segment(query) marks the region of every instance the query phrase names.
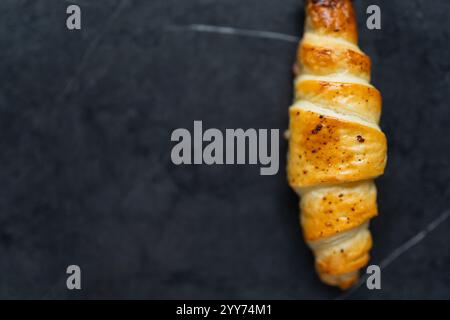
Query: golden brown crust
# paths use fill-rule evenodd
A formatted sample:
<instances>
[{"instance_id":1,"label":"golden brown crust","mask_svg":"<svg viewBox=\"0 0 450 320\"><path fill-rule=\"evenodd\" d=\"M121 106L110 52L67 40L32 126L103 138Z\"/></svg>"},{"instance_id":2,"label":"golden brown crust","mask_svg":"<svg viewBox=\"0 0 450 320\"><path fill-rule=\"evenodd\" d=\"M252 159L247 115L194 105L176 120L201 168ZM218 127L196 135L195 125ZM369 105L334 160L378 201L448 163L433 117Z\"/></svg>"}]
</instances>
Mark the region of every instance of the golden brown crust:
<instances>
[{"instance_id":1,"label":"golden brown crust","mask_svg":"<svg viewBox=\"0 0 450 320\"><path fill-rule=\"evenodd\" d=\"M370 81L371 60L368 56L361 52L341 46L319 46L313 43L302 42L298 51L298 60L300 62L300 71L306 74L324 75L342 72L356 76L366 80Z\"/></svg>"},{"instance_id":2,"label":"golden brown crust","mask_svg":"<svg viewBox=\"0 0 450 320\"><path fill-rule=\"evenodd\" d=\"M358 281L359 277L359 275L357 272L352 278L345 280L342 281L336 284L340 289L345 290L349 288L354 285Z\"/></svg>"},{"instance_id":3,"label":"golden brown crust","mask_svg":"<svg viewBox=\"0 0 450 320\"><path fill-rule=\"evenodd\" d=\"M354 83L345 83L311 80L299 81L295 84L296 100L305 100L320 105L326 105L327 107L337 111L343 111L350 114L355 114L373 123L378 123L380 117L382 101L380 92L375 87Z\"/></svg>"},{"instance_id":4,"label":"golden brown crust","mask_svg":"<svg viewBox=\"0 0 450 320\"><path fill-rule=\"evenodd\" d=\"M288 170L288 179L291 186L295 188L324 184L348 182L375 178L383 173L386 160L386 139L384 134L378 129L359 123L327 116L313 111L301 109L297 107L290 107L290 132Z\"/></svg>"},{"instance_id":5,"label":"golden brown crust","mask_svg":"<svg viewBox=\"0 0 450 320\"><path fill-rule=\"evenodd\" d=\"M306 9L307 18L306 21L306 30L311 30L319 34L345 39L350 42L356 44L358 39L357 29L355 16L352 4L350 0L307 0Z\"/></svg>"},{"instance_id":6,"label":"golden brown crust","mask_svg":"<svg viewBox=\"0 0 450 320\"><path fill-rule=\"evenodd\" d=\"M377 215L376 190L375 186L372 181L362 181L360 182L342 184L335 186L316 188L302 192L300 205L301 209L301 222L303 229L304 236L307 241L314 241L332 236L337 234L357 227Z\"/></svg>"},{"instance_id":7,"label":"golden brown crust","mask_svg":"<svg viewBox=\"0 0 450 320\"><path fill-rule=\"evenodd\" d=\"M369 231L365 230L352 242L350 246L342 247L336 246L336 247L325 251L317 255L316 264L316 269L319 274L334 275L346 274L347 273L358 270L368 263L370 257L368 253L372 247L372 239Z\"/></svg>"},{"instance_id":8,"label":"golden brown crust","mask_svg":"<svg viewBox=\"0 0 450 320\"><path fill-rule=\"evenodd\" d=\"M368 263L372 240L368 227L369 220L377 215L376 190L373 179L383 173L386 161L386 138L377 125L379 121L381 109L381 94L370 83L371 59L361 51L357 45L356 21L350 0L307 0L305 34L300 44L294 69L298 77L295 84L295 104L290 108L288 174L289 184L301 195L301 223L306 241L314 252L317 272L323 282L346 289L358 280L359 269Z\"/></svg>"},{"instance_id":9,"label":"golden brown crust","mask_svg":"<svg viewBox=\"0 0 450 320\"><path fill-rule=\"evenodd\" d=\"M324 283L335 286L338 286L340 289L345 290L349 288L354 285L358 281L359 277L359 272L353 272L355 273L351 273L349 276L343 277L341 276L337 277L334 275L330 275L318 273L320 278Z\"/></svg>"},{"instance_id":10,"label":"golden brown crust","mask_svg":"<svg viewBox=\"0 0 450 320\"><path fill-rule=\"evenodd\" d=\"M359 275L359 271L355 271L347 273L338 275L333 275L322 273L318 273L319 276L322 281L327 284L335 286L339 286L343 290L348 288L350 287L358 281Z\"/></svg>"}]
</instances>

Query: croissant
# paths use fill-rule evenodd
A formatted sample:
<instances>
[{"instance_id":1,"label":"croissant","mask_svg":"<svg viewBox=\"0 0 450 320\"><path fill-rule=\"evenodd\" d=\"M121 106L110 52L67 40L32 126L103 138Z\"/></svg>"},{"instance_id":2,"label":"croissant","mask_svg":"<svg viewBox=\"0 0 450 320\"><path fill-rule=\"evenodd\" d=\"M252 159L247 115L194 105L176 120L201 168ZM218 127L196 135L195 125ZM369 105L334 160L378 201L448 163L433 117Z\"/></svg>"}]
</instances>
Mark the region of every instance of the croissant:
<instances>
[{"instance_id":1,"label":"croissant","mask_svg":"<svg viewBox=\"0 0 450 320\"><path fill-rule=\"evenodd\" d=\"M295 102L289 109L289 144L287 169L289 185L300 195L300 219L305 240L314 253L316 271L323 282L346 289L359 280L359 270L368 263L372 240L368 227L370 219L377 215L376 188L373 179L383 174L387 158L387 144L385 136L378 126L381 110L381 96L379 91L370 84L371 59L357 46L357 27L351 0L305 0L306 17L304 35L299 46L295 71Z\"/></svg>"}]
</instances>

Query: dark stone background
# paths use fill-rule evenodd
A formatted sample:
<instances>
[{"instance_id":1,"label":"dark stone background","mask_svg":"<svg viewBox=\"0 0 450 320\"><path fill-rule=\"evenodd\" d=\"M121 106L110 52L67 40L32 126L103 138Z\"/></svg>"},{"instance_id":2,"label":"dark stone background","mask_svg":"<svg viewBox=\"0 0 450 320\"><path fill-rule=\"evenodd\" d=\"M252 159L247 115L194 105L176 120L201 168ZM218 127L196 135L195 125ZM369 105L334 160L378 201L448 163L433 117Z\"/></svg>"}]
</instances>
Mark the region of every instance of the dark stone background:
<instances>
[{"instance_id":1,"label":"dark stone background","mask_svg":"<svg viewBox=\"0 0 450 320\"><path fill-rule=\"evenodd\" d=\"M286 128L292 93L292 68L296 47L292 42L194 32L173 26L208 24L302 35L303 3L298 0L128 0L76 1L48 0L3 0L0 4L1 37L0 64L1 93L0 98L0 298L252 298L325 299L337 297L341 291L322 285L314 274L312 254L305 246L298 226L297 198L286 184L284 156L277 176L260 176L257 166L175 167L170 161L170 133L177 127L192 128L193 120L203 120L205 128ZM450 80L450 3L446 0L395 1L357 0L356 9L360 22L360 45L373 59L373 82L384 95L383 129L389 138L389 162L385 176L378 180L380 216L373 221L374 246L371 263L378 263L448 208L450 168L450 107L448 99ZM450 298L450 218L423 240L382 271L382 291L369 291L363 286L349 298ZM65 28L65 8L72 2L82 6L82 31L72 33ZM75 292L65 289L65 268L70 264L81 265L83 291ZM369 31L364 27L365 9L371 3L382 7L382 31ZM285 154L286 142L281 141L281 155Z\"/></svg>"}]
</instances>

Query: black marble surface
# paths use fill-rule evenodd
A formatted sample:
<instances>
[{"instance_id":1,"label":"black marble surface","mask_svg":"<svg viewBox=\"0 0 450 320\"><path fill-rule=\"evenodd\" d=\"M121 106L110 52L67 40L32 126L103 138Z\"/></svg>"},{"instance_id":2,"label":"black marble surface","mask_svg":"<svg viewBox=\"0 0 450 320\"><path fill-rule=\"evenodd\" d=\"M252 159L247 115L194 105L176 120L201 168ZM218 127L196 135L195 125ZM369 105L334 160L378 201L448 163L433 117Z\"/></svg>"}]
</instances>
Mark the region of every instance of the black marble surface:
<instances>
[{"instance_id":1,"label":"black marble surface","mask_svg":"<svg viewBox=\"0 0 450 320\"><path fill-rule=\"evenodd\" d=\"M0 95L0 298L232 298L335 299L341 292L321 284L314 273L312 255L304 243L298 225L297 198L287 185L284 171L286 142L281 141L281 168L278 176L261 176L255 166L174 166L170 160L170 133L176 128L192 128L193 120L202 120L205 127L228 128L286 128L292 93L291 67L297 45L285 41L194 32L180 26L203 24L276 32L298 36L302 34L303 2L298 0L149 0L58 1L54 0L1 0ZM373 59L373 83L382 91L384 100L382 127L389 139L389 160L385 176L378 180L380 215L371 224L374 240L371 263L378 264L449 208L450 150L450 3L446 0L397 0L393 1L357 0L355 4L360 24L360 45ZM349 298L371 299L450 298L450 218L382 271L382 290L370 291L363 286L354 292ZM82 31L68 31L65 26L66 7L73 2L82 8ZM370 31L365 28L365 7L377 3L382 8L382 30ZM82 291L67 291L65 268L72 263L82 268Z\"/></svg>"}]
</instances>

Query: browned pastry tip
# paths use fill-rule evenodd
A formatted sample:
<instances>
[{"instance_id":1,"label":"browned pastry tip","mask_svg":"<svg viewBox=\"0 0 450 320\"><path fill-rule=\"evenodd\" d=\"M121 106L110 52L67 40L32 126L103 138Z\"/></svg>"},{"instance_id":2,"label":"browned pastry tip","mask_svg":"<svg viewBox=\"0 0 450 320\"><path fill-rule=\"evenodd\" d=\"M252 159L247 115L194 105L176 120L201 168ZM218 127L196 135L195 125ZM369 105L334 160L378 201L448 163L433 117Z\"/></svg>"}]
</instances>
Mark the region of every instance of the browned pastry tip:
<instances>
[{"instance_id":1,"label":"browned pastry tip","mask_svg":"<svg viewBox=\"0 0 450 320\"><path fill-rule=\"evenodd\" d=\"M358 39L356 20L352 4L350 0L306 0L306 12L307 16L306 29L325 35L329 36L342 38L356 44Z\"/></svg>"}]
</instances>

